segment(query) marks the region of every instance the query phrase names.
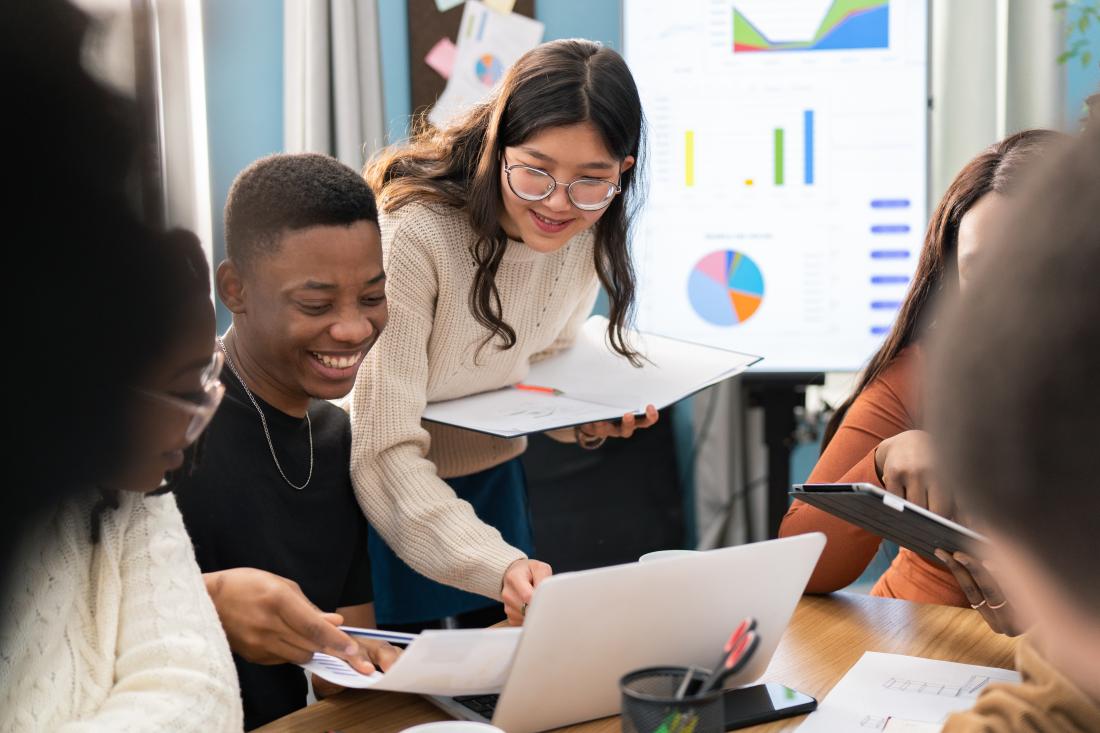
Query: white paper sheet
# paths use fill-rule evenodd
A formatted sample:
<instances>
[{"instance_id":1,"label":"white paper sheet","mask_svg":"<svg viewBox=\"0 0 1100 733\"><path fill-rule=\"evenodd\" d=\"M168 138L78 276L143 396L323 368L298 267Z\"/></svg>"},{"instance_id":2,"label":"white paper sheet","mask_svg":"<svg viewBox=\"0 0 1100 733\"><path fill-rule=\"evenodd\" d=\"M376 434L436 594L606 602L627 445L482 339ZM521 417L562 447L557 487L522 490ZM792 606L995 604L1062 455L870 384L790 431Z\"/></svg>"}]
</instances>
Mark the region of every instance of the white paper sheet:
<instances>
[{"instance_id":1,"label":"white paper sheet","mask_svg":"<svg viewBox=\"0 0 1100 733\"><path fill-rule=\"evenodd\" d=\"M315 654L312 661L302 666L307 670L333 683L352 688L385 690L434 695L470 695L495 693L501 690L509 672L522 629L517 628L426 631L412 642L388 672L362 676L340 659L323 654Z\"/></svg>"},{"instance_id":2,"label":"white paper sheet","mask_svg":"<svg viewBox=\"0 0 1100 733\"><path fill-rule=\"evenodd\" d=\"M518 14L495 12L476 0L469 0L465 5L459 28L453 65L446 88L429 113L429 122L440 127L457 114L484 100L497 85L504 72L525 53L539 44L543 38L544 27L542 23Z\"/></svg>"},{"instance_id":3,"label":"white paper sheet","mask_svg":"<svg viewBox=\"0 0 1100 733\"><path fill-rule=\"evenodd\" d=\"M596 316L586 322L573 347L560 354L534 364L524 380L525 384L556 388L564 394L558 395L528 392L510 388L428 405L423 416L427 420L509 437L602 420L621 418L627 412L642 413L648 403L661 409L705 387L733 376L759 359L755 356L643 334L634 334L633 346L651 361L638 369L608 347L605 340L608 319Z\"/></svg>"},{"instance_id":4,"label":"white paper sheet","mask_svg":"<svg viewBox=\"0 0 1100 733\"><path fill-rule=\"evenodd\" d=\"M892 717L915 723L942 724L949 714L972 707L978 695L992 682L1019 682L1020 676L1014 671L907 656L866 651L859 661L850 669L819 706L798 729L799 733L870 733L883 730Z\"/></svg>"}]
</instances>

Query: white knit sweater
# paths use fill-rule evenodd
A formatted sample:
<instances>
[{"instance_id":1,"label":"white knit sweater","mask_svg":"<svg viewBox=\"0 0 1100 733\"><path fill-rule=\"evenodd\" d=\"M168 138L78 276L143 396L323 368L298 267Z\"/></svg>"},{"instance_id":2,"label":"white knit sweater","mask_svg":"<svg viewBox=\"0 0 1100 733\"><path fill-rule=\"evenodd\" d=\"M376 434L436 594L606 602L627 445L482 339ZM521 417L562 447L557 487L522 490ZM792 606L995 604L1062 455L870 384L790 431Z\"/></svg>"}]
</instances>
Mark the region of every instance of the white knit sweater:
<instances>
[{"instance_id":1,"label":"white knit sweater","mask_svg":"<svg viewBox=\"0 0 1100 733\"><path fill-rule=\"evenodd\" d=\"M516 331L517 344L505 351L493 344L477 350L489 332L477 323L470 310L469 293L476 269L471 250L477 238L464 212L446 207L411 204L380 218L389 307L389 324L359 370L351 401L353 429L352 477L359 501L369 520L402 559L428 578L490 597L499 597L505 569L525 553L505 543L498 531L479 520L468 503L459 499L441 478L467 475L498 465L524 452L526 439L506 439L420 422L426 404L501 388L524 380L531 363L571 345L593 305L598 291L591 230L585 230L554 253L542 254L512 240L496 275L504 320Z\"/></svg>"},{"instance_id":2,"label":"white knit sweater","mask_svg":"<svg viewBox=\"0 0 1100 733\"><path fill-rule=\"evenodd\" d=\"M0 677L3 687L0 709L0 731L61 731L65 733L151 731L241 731L243 723L239 689L226 638L205 587L173 495L149 497L122 491L120 507L103 513L101 540L93 545L90 538L91 499L70 501L34 531L13 566L13 579L0 604L4 611L0 645Z\"/></svg>"}]
</instances>

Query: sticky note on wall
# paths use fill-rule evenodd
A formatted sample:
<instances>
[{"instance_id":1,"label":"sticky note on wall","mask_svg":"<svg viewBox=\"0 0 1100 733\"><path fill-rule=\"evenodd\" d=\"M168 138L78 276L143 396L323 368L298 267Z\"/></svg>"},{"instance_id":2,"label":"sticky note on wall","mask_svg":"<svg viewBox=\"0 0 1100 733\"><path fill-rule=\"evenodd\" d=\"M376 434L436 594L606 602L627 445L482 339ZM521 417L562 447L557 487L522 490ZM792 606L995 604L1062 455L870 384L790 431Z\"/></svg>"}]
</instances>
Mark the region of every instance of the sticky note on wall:
<instances>
[{"instance_id":1,"label":"sticky note on wall","mask_svg":"<svg viewBox=\"0 0 1100 733\"><path fill-rule=\"evenodd\" d=\"M437 8L440 12L445 12L461 4L465 0L435 0Z\"/></svg>"},{"instance_id":2,"label":"sticky note on wall","mask_svg":"<svg viewBox=\"0 0 1100 733\"><path fill-rule=\"evenodd\" d=\"M431 49L425 57L425 62L445 79L449 79L454 65L456 49L455 45L449 38L445 37L439 40Z\"/></svg>"},{"instance_id":3,"label":"sticky note on wall","mask_svg":"<svg viewBox=\"0 0 1100 733\"><path fill-rule=\"evenodd\" d=\"M484 4L490 9L503 14L511 13L517 0L483 0Z\"/></svg>"}]
</instances>

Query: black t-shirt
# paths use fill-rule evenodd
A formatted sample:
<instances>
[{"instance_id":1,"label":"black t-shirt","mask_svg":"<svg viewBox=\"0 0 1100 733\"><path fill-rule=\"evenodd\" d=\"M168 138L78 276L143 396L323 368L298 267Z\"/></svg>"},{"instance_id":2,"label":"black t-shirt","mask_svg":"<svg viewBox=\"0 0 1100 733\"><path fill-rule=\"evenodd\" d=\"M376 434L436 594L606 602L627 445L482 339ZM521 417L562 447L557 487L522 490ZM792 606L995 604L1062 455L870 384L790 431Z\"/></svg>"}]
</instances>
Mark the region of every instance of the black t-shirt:
<instances>
[{"instance_id":1,"label":"black t-shirt","mask_svg":"<svg viewBox=\"0 0 1100 733\"><path fill-rule=\"evenodd\" d=\"M313 401L308 409L312 427L314 464L311 482L301 491L292 488L277 470L258 413L234 375L227 369L222 378L226 385L225 399L205 433L200 463L194 474L176 490L177 500L203 573L239 567L259 568L296 581L306 596L324 611L373 601L365 518L355 498L349 474L351 441L349 417L342 410L324 401ZM247 730L304 707L308 688L303 670L295 665L256 665L234 655L242 691ZM309 472L309 433L306 420L285 414L256 397L265 415L278 460L288 479L301 486Z\"/></svg>"}]
</instances>

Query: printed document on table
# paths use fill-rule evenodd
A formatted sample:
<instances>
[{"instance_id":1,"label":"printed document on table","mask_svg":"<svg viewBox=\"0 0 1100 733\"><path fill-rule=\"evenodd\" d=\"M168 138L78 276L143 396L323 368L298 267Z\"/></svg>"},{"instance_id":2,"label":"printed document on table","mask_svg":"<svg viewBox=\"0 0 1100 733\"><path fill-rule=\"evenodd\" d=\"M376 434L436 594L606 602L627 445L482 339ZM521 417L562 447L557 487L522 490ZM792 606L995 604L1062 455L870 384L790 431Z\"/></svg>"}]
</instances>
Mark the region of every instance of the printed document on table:
<instances>
[{"instance_id":1,"label":"printed document on table","mask_svg":"<svg viewBox=\"0 0 1100 733\"><path fill-rule=\"evenodd\" d=\"M891 719L915 723L942 724L950 714L971 708L979 694L991 684L1000 682L1017 683L1021 677L1014 671L915 657L866 651L859 661L850 669L819 706L798 729L799 733L870 733L884 730Z\"/></svg>"},{"instance_id":2,"label":"printed document on table","mask_svg":"<svg viewBox=\"0 0 1100 733\"><path fill-rule=\"evenodd\" d=\"M424 631L408 647L388 672L362 676L342 660L325 654L317 653L310 662L302 666L307 670L333 683L352 688L385 690L432 695L471 695L495 693L501 690L509 672L522 629L516 628Z\"/></svg>"}]
</instances>

